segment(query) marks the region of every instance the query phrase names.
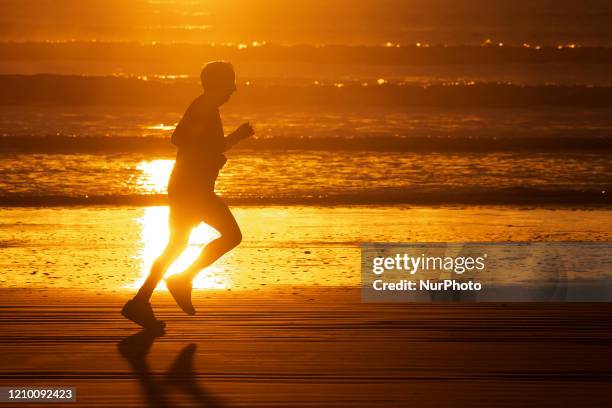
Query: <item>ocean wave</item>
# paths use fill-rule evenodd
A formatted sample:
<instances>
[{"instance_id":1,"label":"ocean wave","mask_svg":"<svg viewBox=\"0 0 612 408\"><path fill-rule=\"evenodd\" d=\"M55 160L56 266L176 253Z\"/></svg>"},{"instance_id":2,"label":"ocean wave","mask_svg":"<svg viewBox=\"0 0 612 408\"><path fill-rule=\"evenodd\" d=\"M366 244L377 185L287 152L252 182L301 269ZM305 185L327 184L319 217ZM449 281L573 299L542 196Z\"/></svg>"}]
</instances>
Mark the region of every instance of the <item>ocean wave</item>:
<instances>
[{"instance_id":1,"label":"ocean wave","mask_svg":"<svg viewBox=\"0 0 612 408\"><path fill-rule=\"evenodd\" d=\"M286 137L282 136L250 139L242 142L237 151L244 150L351 151L410 152L564 152L572 153L583 152L612 153L612 144L606 132L599 132L572 130L572 135L559 134L555 135L520 137L494 137L488 136L472 137L473 131L466 132L464 136L386 136L334 137ZM8 136L0 137L0 153L129 153L172 154L175 148L170 142L169 137L142 137L82 136L78 137L57 135L48 136Z\"/></svg>"},{"instance_id":2,"label":"ocean wave","mask_svg":"<svg viewBox=\"0 0 612 408\"><path fill-rule=\"evenodd\" d=\"M608 191L550 190L514 187L515 188L491 189L479 188L426 190L418 189L382 189L357 192L322 194L311 194L284 196L223 196L230 205L256 206L265 205L307 205L322 206L345 205L397 205L401 204L424 205L566 205L608 206L611 204ZM57 195L16 195L0 196L0 206L11 207L123 205L132 206L144 206L167 205L167 196L162 194L98 195L79 196Z\"/></svg>"},{"instance_id":3,"label":"ocean wave","mask_svg":"<svg viewBox=\"0 0 612 408\"><path fill-rule=\"evenodd\" d=\"M166 66L178 63L180 67L200 66L203 61L223 59L239 64L246 64L255 62L329 64L400 65L515 64L571 63L576 64L612 63L612 47L582 46L574 44L541 45L524 43L520 46L488 42L481 45L432 45L424 43L399 45L390 43L380 46L336 45L323 45L301 44L297 45L257 44L190 44L84 41L67 41L63 42L0 42L0 57L5 61L53 61L64 60L98 62L138 62L151 64L163 61Z\"/></svg>"},{"instance_id":4,"label":"ocean wave","mask_svg":"<svg viewBox=\"0 0 612 408\"><path fill-rule=\"evenodd\" d=\"M562 85L522 85L503 83L456 82L427 85L418 85L402 83L390 83L382 80L369 83L327 83L293 84L263 83L243 86L231 101L235 106L318 107L424 107L484 107L509 108L547 106L602 107L612 106L612 86ZM176 81L172 82L108 76L12 75L0 75L0 104L44 104L138 106L186 106L194 96L201 92L200 86L195 82Z\"/></svg>"}]
</instances>

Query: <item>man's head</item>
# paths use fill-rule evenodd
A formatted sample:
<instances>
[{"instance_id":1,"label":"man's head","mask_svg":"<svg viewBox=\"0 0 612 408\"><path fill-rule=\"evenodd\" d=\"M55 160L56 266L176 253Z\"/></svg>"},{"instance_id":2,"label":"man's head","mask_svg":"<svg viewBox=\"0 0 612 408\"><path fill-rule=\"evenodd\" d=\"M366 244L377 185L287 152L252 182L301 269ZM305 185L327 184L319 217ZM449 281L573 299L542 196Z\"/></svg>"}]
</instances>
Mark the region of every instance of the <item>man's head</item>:
<instances>
[{"instance_id":1,"label":"man's head","mask_svg":"<svg viewBox=\"0 0 612 408\"><path fill-rule=\"evenodd\" d=\"M206 64L202 70L200 75L202 86L206 95L217 105L219 106L228 101L232 94L236 90L235 79L235 75L233 67L230 63L223 61L214 61Z\"/></svg>"}]
</instances>

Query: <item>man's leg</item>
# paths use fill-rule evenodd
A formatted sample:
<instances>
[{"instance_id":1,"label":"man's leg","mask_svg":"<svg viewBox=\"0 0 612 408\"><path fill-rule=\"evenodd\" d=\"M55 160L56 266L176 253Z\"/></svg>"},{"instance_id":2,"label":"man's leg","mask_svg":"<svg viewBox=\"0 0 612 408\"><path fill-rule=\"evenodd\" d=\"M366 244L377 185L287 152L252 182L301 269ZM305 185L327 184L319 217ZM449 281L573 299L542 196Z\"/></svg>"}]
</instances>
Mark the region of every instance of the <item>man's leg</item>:
<instances>
[{"instance_id":1,"label":"man's leg","mask_svg":"<svg viewBox=\"0 0 612 408\"><path fill-rule=\"evenodd\" d=\"M154 290L163 277L167 270L186 248L188 244L189 238L193 227L192 223L181 220L175 220L171 214L169 224L170 230L168 243L163 252L154 262L148 276L135 297L137 299L149 301Z\"/></svg>"},{"instance_id":2,"label":"man's leg","mask_svg":"<svg viewBox=\"0 0 612 408\"><path fill-rule=\"evenodd\" d=\"M178 304L186 313L191 315L195 314L195 310L192 305L191 300L191 294L192 282L199 272L213 263L223 255L238 245L242 239L242 235L238 225L228 206L224 203L220 197L215 195L208 200L203 218L204 222L216 229L220 233L220 237L212 241L204 247L197 259L182 273L169 277L166 281L168 288Z\"/></svg>"},{"instance_id":3,"label":"man's leg","mask_svg":"<svg viewBox=\"0 0 612 408\"><path fill-rule=\"evenodd\" d=\"M168 243L163 253L154 261L149 275L135 297L127 302L122 309L122 315L132 321L147 329L159 330L165 328L165 323L157 319L150 304L149 300L155 288L163 276L170 265L174 262L187 246L190 233L194 226L185 220L174 218L171 213L170 220L170 234Z\"/></svg>"}]
</instances>

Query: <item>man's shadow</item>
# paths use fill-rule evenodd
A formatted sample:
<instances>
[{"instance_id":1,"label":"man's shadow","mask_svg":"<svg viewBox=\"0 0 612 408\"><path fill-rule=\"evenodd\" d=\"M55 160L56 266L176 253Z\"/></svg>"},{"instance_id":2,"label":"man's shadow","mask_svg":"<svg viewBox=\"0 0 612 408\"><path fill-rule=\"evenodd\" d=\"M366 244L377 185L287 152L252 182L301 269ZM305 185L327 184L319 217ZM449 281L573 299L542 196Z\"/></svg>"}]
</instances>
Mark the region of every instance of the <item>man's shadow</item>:
<instances>
[{"instance_id":1,"label":"man's shadow","mask_svg":"<svg viewBox=\"0 0 612 408\"><path fill-rule=\"evenodd\" d=\"M193 360L197 346L192 343L183 348L164 377L160 380L155 374L150 372L146 358L155 339L164 335L163 331L143 330L120 341L117 346L122 357L127 360L140 383L148 406L156 408L169 408L173 406L169 401L168 388L173 387L193 399L197 407L221 408L225 405L211 395L202 387L198 384L193 364Z\"/></svg>"}]
</instances>

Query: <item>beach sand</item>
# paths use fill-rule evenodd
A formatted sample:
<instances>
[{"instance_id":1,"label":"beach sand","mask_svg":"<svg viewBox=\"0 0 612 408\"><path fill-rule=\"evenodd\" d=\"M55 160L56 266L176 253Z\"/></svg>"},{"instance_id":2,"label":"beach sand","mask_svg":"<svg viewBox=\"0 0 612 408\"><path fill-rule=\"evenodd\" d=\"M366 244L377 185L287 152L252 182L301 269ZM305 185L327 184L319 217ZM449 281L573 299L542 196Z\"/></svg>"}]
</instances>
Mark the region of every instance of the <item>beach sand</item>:
<instances>
[{"instance_id":1,"label":"beach sand","mask_svg":"<svg viewBox=\"0 0 612 408\"><path fill-rule=\"evenodd\" d=\"M355 288L315 288L310 287L235 293L223 291L199 291L195 300L200 313L194 317L184 316L164 293L154 295L159 316L169 322L165 336L156 338L146 356L142 348L125 345L127 341L143 345L154 340L138 333L136 327L122 318L118 311L127 294L90 294L85 291L4 289L0 298L1 341L0 386L60 385L77 387L77 406L104 407L112 406L285 407L411 406L426 407L606 406L609 402L612 354L611 305L599 304L361 304ZM169 370L178 358L184 370ZM124 353L132 357L122 357L117 346L124 340ZM189 356L191 344L197 345L193 355Z\"/></svg>"},{"instance_id":2,"label":"beach sand","mask_svg":"<svg viewBox=\"0 0 612 408\"><path fill-rule=\"evenodd\" d=\"M8 208L1 210L0 330L0 386L64 385L77 387L77 406L306 407L412 406L421 407L608 406L612 355L611 305L607 304L486 304L446 303L362 304L359 297L359 243L370 241L486 241L571 240L610 241L612 214L604 209L540 209L489 207L449 208L403 207L245 207L233 209L244 232L244 243L203 275L194 296L198 316L184 316L162 289L152 298L159 317L168 321L166 334L156 338L140 333L137 327L120 316L119 311L165 239L165 207L95 207L53 208ZM204 227L197 232L187 257L197 254L198 245L215 235ZM180 369L169 370L176 363Z\"/></svg>"}]
</instances>

